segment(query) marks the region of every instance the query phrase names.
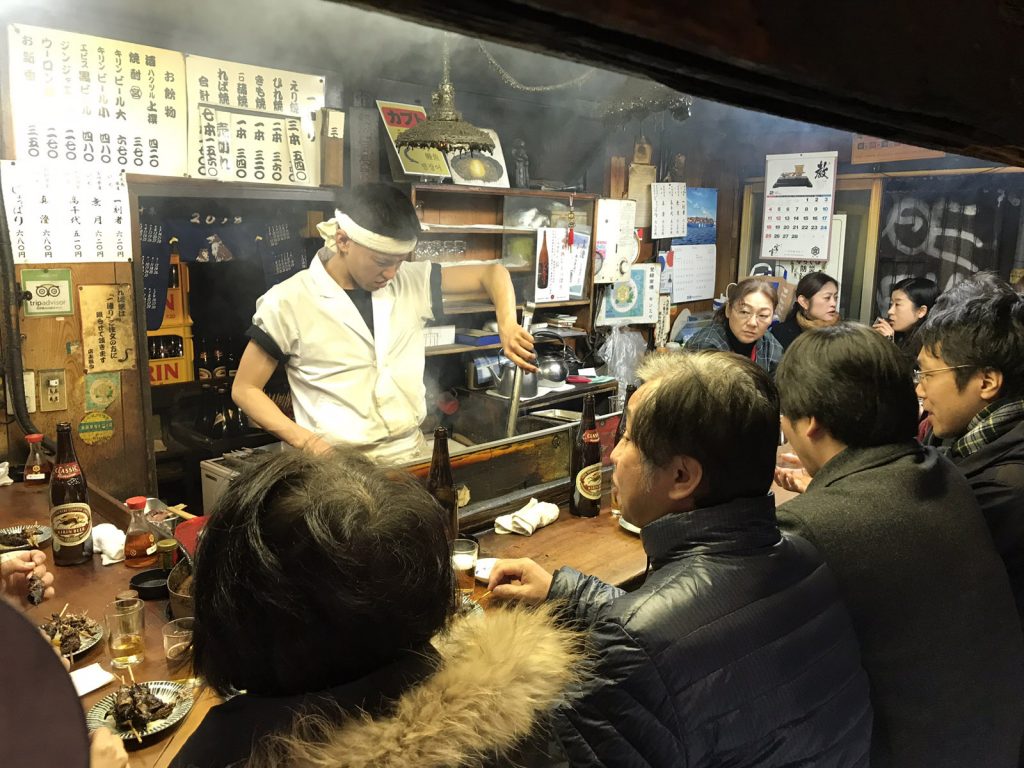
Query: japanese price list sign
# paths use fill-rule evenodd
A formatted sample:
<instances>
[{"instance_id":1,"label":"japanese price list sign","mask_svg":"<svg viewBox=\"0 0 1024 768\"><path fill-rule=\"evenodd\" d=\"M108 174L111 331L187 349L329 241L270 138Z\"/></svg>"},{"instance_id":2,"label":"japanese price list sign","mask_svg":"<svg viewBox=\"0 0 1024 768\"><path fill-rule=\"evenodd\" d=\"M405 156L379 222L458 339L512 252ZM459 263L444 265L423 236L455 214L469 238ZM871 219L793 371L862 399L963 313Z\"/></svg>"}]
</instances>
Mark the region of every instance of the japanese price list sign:
<instances>
[{"instance_id":1,"label":"japanese price list sign","mask_svg":"<svg viewBox=\"0 0 1024 768\"><path fill-rule=\"evenodd\" d=\"M184 56L177 52L120 41L25 25L8 25L10 95L16 160L37 159L107 167L140 174L183 175L186 169L186 131L187 119Z\"/></svg>"},{"instance_id":2,"label":"japanese price list sign","mask_svg":"<svg viewBox=\"0 0 1024 768\"><path fill-rule=\"evenodd\" d=\"M128 196L124 172L100 167L42 162L0 161L0 181L3 185L5 208L15 262L35 264L53 262L101 262L128 261L130 257L130 215L128 211Z\"/></svg>"},{"instance_id":3,"label":"japanese price list sign","mask_svg":"<svg viewBox=\"0 0 1024 768\"><path fill-rule=\"evenodd\" d=\"M136 357L134 323L134 310L131 285L126 284L79 285L79 304L81 313L83 353L86 373L132 369L136 367Z\"/></svg>"},{"instance_id":4,"label":"japanese price list sign","mask_svg":"<svg viewBox=\"0 0 1024 768\"><path fill-rule=\"evenodd\" d=\"M189 114L189 166L191 175L210 179L304 186L320 186L320 149L316 127L316 115L325 104L325 86L323 77L188 55L186 65L191 108Z\"/></svg>"},{"instance_id":5,"label":"japanese price list sign","mask_svg":"<svg viewBox=\"0 0 1024 768\"><path fill-rule=\"evenodd\" d=\"M837 151L817 153L802 153L766 156L765 193L761 253L761 259L786 259L824 261L828 259L831 217L834 204L834 192Z\"/></svg>"},{"instance_id":6,"label":"japanese price list sign","mask_svg":"<svg viewBox=\"0 0 1024 768\"><path fill-rule=\"evenodd\" d=\"M403 173L415 176L430 176L448 178L450 174L446 159L443 153L435 149L405 147L400 150L395 144L396 139L406 130L426 120L426 113L423 106L377 100L377 105L390 141L400 163Z\"/></svg>"}]
</instances>

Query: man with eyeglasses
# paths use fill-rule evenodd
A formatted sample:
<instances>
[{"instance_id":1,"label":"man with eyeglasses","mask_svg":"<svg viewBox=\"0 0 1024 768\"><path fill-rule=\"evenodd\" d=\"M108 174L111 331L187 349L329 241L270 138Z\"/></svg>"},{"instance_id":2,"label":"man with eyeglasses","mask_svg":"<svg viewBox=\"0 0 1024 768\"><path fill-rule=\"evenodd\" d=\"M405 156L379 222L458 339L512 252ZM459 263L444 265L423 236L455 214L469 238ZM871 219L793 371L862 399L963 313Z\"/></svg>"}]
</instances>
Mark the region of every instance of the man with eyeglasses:
<instances>
[{"instance_id":1,"label":"man with eyeglasses","mask_svg":"<svg viewBox=\"0 0 1024 768\"><path fill-rule=\"evenodd\" d=\"M779 526L814 543L836 577L858 636L875 712L870 763L873 768L950 768L1016 766L1024 728L1024 642L1006 574L968 483L947 459L917 441L918 403L900 350L866 326L842 324L802 333L788 349L777 371L784 434L812 478L804 493L778 507Z\"/></svg>"},{"instance_id":2,"label":"man with eyeglasses","mask_svg":"<svg viewBox=\"0 0 1024 768\"><path fill-rule=\"evenodd\" d=\"M956 286L940 298L921 330L922 348L918 356L917 393L930 417L931 432L925 441L939 446L966 477L977 498L1008 573L1020 616L1024 624L1024 299L1009 284L990 273L982 273Z\"/></svg>"}]
</instances>

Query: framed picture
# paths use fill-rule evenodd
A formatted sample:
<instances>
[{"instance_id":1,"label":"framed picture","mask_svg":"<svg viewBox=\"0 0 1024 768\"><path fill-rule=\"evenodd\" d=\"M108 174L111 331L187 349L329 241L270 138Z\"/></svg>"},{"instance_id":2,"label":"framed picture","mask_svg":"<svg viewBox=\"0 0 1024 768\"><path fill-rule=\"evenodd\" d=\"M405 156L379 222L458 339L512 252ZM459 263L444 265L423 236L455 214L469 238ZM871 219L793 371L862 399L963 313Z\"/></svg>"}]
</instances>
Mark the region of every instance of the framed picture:
<instances>
[{"instance_id":1,"label":"framed picture","mask_svg":"<svg viewBox=\"0 0 1024 768\"><path fill-rule=\"evenodd\" d=\"M507 188L510 186L505 161L497 133L491 129L483 129L494 141L494 153L460 151L447 153L446 156L453 182L460 185L483 186Z\"/></svg>"}]
</instances>

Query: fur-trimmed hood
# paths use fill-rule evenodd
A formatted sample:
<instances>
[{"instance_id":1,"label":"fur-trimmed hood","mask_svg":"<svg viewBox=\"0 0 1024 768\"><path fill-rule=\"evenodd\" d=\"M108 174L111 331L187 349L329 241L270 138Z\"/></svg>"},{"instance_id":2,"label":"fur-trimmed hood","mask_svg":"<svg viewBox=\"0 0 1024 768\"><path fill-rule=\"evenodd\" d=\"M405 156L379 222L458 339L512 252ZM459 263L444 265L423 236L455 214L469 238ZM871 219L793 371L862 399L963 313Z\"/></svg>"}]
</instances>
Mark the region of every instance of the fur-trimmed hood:
<instances>
[{"instance_id":1,"label":"fur-trimmed hood","mask_svg":"<svg viewBox=\"0 0 1024 768\"><path fill-rule=\"evenodd\" d=\"M433 642L440 656L439 669L421 683L406 691L387 715L375 718L368 715L337 725L318 718L303 718L290 735L271 737L249 765L288 766L292 768L397 768L404 765L419 768L450 768L454 766L472 766L506 753L534 732L542 718L559 703L568 685L579 678L582 659L579 633L556 625L551 607L532 609L514 607L456 618L448 631Z\"/></svg>"}]
</instances>

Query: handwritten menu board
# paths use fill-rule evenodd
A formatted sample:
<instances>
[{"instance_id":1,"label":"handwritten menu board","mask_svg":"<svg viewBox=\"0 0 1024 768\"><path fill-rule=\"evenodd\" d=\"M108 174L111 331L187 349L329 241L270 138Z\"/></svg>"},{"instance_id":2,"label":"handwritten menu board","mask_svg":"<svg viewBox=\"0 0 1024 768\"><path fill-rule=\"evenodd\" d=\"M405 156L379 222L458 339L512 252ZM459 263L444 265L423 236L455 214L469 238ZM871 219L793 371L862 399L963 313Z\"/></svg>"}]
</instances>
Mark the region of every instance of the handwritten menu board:
<instances>
[{"instance_id":1,"label":"handwritten menu board","mask_svg":"<svg viewBox=\"0 0 1024 768\"><path fill-rule=\"evenodd\" d=\"M761 251L761 259L786 259L824 261L828 259L831 216L834 203L834 191L837 151L817 153L802 153L766 156L765 193Z\"/></svg>"},{"instance_id":2,"label":"handwritten menu board","mask_svg":"<svg viewBox=\"0 0 1024 768\"><path fill-rule=\"evenodd\" d=\"M325 104L324 78L317 76L188 55L184 59L190 99L188 131L189 172L195 176L211 179L305 186L320 186L319 146L316 129L316 114Z\"/></svg>"},{"instance_id":3,"label":"handwritten menu board","mask_svg":"<svg viewBox=\"0 0 1024 768\"><path fill-rule=\"evenodd\" d=\"M107 167L140 174L183 175L186 169L186 93L184 58L182 53L115 40L25 25L8 25L10 100L16 160L36 159Z\"/></svg>"},{"instance_id":4,"label":"handwritten menu board","mask_svg":"<svg viewBox=\"0 0 1024 768\"><path fill-rule=\"evenodd\" d=\"M685 237L687 233L687 198L686 183L655 183L651 185L651 192L652 228L651 237L656 240L664 238Z\"/></svg>"},{"instance_id":5,"label":"handwritten menu board","mask_svg":"<svg viewBox=\"0 0 1024 768\"><path fill-rule=\"evenodd\" d=\"M130 220L127 190L122 172L98 167L39 162L0 161L0 181L3 185L5 206L15 263L80 262L102 262L130 260Z\"/></svg>"},{"instance_id":6,"label":"handwritten menu board","mask_svg":"<svg viewBox=\"0 0 1024 768\"><path fill-rule=\"evenodd\" d=\"M403 147L400 151L395 144L396 139L406 130L428 119L423 106L377 100L377 103L385 128L404 174L415 176L432 176L445 178L450 176L448 165L443 153L435 149Z\"/></svg>"},{"instance_id":7,"label":"handwritten menu board","mask_svg":"<svg viewBox=\"0 0 1024 768\"><path fill-rule=\"evenodd\" d=\"M130 284L79 285L79 304L81 313L83 353L86 373L132 369L136 368L136 348L132 288Z\"/></svg>"}]
</instances>

